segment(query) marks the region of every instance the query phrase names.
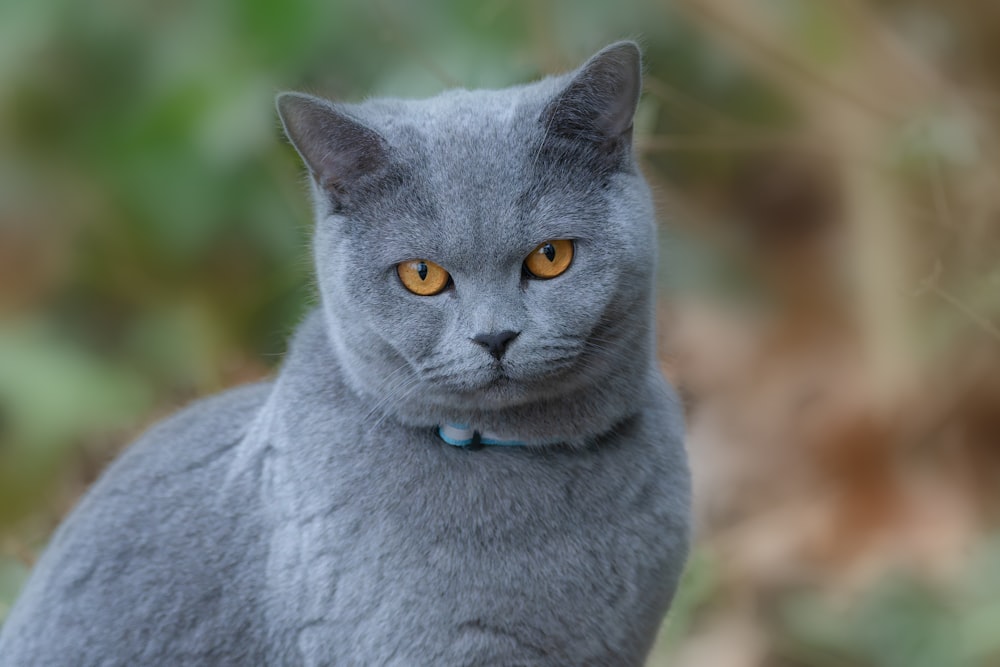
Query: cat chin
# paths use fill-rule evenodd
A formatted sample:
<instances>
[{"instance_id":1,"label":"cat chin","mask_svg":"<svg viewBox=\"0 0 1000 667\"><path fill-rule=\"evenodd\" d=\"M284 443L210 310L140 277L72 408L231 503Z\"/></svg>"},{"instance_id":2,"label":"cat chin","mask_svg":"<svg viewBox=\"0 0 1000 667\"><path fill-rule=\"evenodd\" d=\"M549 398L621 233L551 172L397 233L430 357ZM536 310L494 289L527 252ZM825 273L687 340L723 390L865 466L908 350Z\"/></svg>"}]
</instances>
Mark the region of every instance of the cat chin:
<instances>
[{"instance_id":1,"label":"cat chin","mask_svg":"<svg viewBox=\"0 0 1000 667\"><path fill-rule=\"evenodd\" d=\"M441 406L458 406L471 409L500 409L513 407L544 398L553 398L563 393L566 373L564 368L553 369L542 373L534 372L524 376L511 369L494 366L487 370L471 374L459 383L438 383L429 394Z\"/></svg>"},{"instance_id":2,"label":"cat chin","mask_svg":"<svg viewBox=\"0 0 1000 667\"><path fill-rule=\"evenodd\" d=\"M533 391L522 383L507 377L501 377L486 382L474 384L467 384L460 388L456 387L441 388L433 392L431 400L437 407L446 407L455 406L472 409L499 409L518 405L529 401L537 397L538 391Z\"/></svg>"},{"instance_id":3,"label":"cat chin","mask_svg":"<svg viewBox=\"0 0 1000 667\"><path fill-rule=\"evenodd\" d=\"M474 389L436 393L431 400L435 408L442 409L454 408L479 412L491 412L517 408L542 400L549 401L557 399L565 392L548 384L530 384L508 379Z\"/></svg>"}]
</instances>

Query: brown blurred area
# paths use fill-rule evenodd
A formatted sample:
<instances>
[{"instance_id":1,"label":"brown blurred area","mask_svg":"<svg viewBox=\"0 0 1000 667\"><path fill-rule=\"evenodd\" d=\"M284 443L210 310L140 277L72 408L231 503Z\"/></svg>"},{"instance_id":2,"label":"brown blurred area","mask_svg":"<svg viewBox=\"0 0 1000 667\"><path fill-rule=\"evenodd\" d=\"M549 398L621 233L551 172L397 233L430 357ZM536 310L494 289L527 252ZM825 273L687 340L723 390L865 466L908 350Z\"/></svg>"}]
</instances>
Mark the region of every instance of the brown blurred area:
<instances>
[{"instance_id":1,"label":"brown blurred area","mask_svg":"<svg viewBox=\"0 0 1000 667\"><path fill-rule=\"evenodd\" d=\"M774 137L755 139L752 128L734 127L731 150L715 135L728 164L724 176L693 197L679 187L669 193L695 213L677 216L696 235L720 243L757 289L753 302L680 297L664 312L666 368L689 397L689 446L696 482L696 508L703 547L714 563L713 607L672 665L1000 665L1000 643L982 640L964 617L969 600L943 592L983 576L971 563L996 532L1000 494L1000 192L996 117L997 10L966 3L810 3L835 45L803 39L802 26L777 9L782 3L728 3L718 0L680 2L685 14L723 48L731 49L760 76L782 90L797 112L795 121ZM914 614L908 604L886 605L861 628L843 619L868 604L886 582L903 578L913 590L936 590L945 610L936 621L913 622L904 634L879 636L878 625L893 626L892 614ZM827 610L816 628L797 628L787 609L798 595ZM995 633L1000 616L986 614L978 631Z\"/></svg>"},{"instance_id":2,"label":"brown blurred area","mask_svg":"<svg viewBox=\"0 0 1000 667\"><path fill-rule=\"evenodd\" d=\"M221 2L215 7L102 6L86 14L65 0L45 0L0 20L0 126L0 622L52 527L118 450L151 423L196 397L265 375L279 362L284 339L312 300L308 264L308 214L298 161L280 139L270 103L275 90L297 87L353 100L372 94L425 96L449 86L501 86L571 67L603 43L638 35L646 53L645 93L636 120L636 147L662 216L660 333L663 366L686 400L698 541L686 579L649 664L682 667L987 667L1000 664L1000 125L1000 7L988 3L828 0L652 0L616 7L609 3L439 0L416 9L405 3Z\"/></svg>"}]
</instances>

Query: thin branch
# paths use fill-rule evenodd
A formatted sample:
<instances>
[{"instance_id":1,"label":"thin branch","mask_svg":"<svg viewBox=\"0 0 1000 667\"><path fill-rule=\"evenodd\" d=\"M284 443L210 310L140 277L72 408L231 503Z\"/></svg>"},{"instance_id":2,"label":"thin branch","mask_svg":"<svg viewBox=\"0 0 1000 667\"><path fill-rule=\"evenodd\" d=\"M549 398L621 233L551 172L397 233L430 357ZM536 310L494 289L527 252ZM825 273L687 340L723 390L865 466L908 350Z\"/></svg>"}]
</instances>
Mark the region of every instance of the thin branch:
<instances>
[{"instance_id":1,"label":"thin branch","mask_svg":"<svg viewBox=\"0 0 1000 667\"><path fill-rule=\"evenodd\" d=\"M976 311L953 295L937 285L932 285L927 286L927 291L931 292L954 307L983 329L987 333L993 338L1000 342L1000 329L991 321Z\"/></svg>"},{"instance_id":2,"label":"thin branch","mask_svg":"<svg viewBox=\"0 0 1000 667\"><path fill-rule=\"evenodd\" d=\"M926 277L919 281L917 289L912 291L913 296L918 297L926 293L930 293L935 295L952 306L981 328L994 339L1000 342L1000 328L989 319L940 286L940 279L943 272L943 267L940 261L936 261L931 273Z\"/></svg>"},{"instance_id":3,"label":"thin branch","mask_svg":"<svg viewBox=\"0 0 1000 667\"><path fill-rule=\"evenodd\" d=\"M645 137L637 137L635 141L636 148L641 152L694 151L756 150L796 144L795 137L778 133L779 134L737 135L728 134L716 135L697 135L691 134L669 135L657 135Z\"/></svg>"},{"instance_id":4,"label":"thin branch","mask_svg":"<svg viewBox=\"0 0 1000 667\"><path fill-rule=\"evenodd\" d=\"M701 119L708 115L716 124L738 130L757 129L749 123L731 117L689 94L684 92L660 79L646 74L643 83L644 90L665 102L690 115Z\"/></svg>"},{"instance_id":5,"label":"thin branch","mask_svg":"<svg viewBox=\"0 0 1000 667\"><path fill-rule=\"evenodd\" d=\"M756 53L773 66L776 71L786 74L801 82L821 90L828 95L846 100L856 107L877 118L891 121L896 119L895 114L868 99L857 92L841 85L820 74L806 64L754 34L738 22L703 0L678 0L677 6L687 9L700 21L733 38L752 52Z\"/></svg>"}]
</instances>

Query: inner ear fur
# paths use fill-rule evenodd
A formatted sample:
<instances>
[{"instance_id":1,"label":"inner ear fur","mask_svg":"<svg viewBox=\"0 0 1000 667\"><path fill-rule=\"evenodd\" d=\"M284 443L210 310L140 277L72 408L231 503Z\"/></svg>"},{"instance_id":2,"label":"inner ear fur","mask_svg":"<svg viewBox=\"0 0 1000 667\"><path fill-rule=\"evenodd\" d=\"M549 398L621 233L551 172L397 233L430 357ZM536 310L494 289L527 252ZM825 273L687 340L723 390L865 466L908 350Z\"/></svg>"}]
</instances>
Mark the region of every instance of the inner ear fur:
<instances>
[{"instance_id":1,"label":"inner ear fur","mask_svg":"<svg viewBox=\"0 0 1000 667\"><path fill-rule=\"evenodd\" d=\"M338 200L345 198L360 181L380 171L388 162L389 146L380 134L338 109L332 102L301 93L281 93L276 100L276 106L287 137L302 158L318 186Z\"/></svg>"},{"instance_id":2,"label":"inner ear fur","mask_svg":"<svg viewBox=\"0 0 1000 667\"><path fill-rule=\"evenodd\" d=\"M550 132L560 136L592 142L610 147L618 145L622 138L630 139L633 119L641 90L641 54L635 42L625 41L610 45L591 57L575 74L569 83L544 110L541 119Z\"/></svg>"}]
</instances>

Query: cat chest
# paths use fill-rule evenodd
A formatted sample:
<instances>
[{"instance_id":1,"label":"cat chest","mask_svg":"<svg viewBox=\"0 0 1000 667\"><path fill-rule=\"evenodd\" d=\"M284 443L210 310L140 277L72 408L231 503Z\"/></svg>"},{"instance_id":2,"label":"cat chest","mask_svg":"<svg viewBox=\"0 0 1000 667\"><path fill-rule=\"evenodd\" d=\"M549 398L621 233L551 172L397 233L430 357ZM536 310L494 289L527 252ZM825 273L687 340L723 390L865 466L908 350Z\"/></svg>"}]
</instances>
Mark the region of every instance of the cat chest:
<instances>
[{"instance_id":1,"label":"cat chest","mask_svg":"<svg viewBox=\"0 0 1000 667\"><path fill-rule=\"evenodd\" d=\"M635 614L650 608L657 595L656 575L667 552L645 514L656 509L631 506L629 493L591 478L583 471L557 473L542 466L521 469L510 460L478 469L472 453L457 452L467 457L456 465L444 457L395 475L391 484L380 485L380 475L346 475L330 490L326 506L279 523L272 536L267 568L270 598L269 613L285 648L306 664L323 664L331 658L368 664L391 664L400 656L411 656L395 664L415 664L413 650L443 664L461 664L473 655L478 663L494 654L497 660L518 656L529 664L545 664L549 657L578 660L583 653L615 656L613 646L624 645Z\"/></svg>"}]
</instances>

